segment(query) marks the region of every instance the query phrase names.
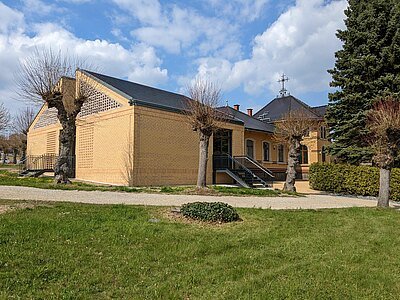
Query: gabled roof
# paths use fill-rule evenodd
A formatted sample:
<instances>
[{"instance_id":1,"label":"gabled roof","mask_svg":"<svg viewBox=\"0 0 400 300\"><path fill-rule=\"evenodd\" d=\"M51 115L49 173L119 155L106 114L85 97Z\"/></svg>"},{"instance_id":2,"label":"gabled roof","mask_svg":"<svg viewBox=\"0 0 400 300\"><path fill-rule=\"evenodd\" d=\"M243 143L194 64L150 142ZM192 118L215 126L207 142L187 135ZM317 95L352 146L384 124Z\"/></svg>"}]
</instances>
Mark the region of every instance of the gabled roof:
<instances>
[{"instance_id":1,"label":"gabled roof","mask_svg":"<svg viewBox=\"0 0 400 300\"><path fill-rule=\"evenodd\" d=\"M90 75L116 92L127 98L134 104L137 102L140 104L148 105L161 108L169 108L175 110L182 110L187 107L185 103L190 100L183 95L178 94L144 85L120 79L85 70L81 70L85 73Z\"/></svg>"},{"instance_id":2,"label":"gabled roof","mask_svg":"<svg viewBox=\"0 0 400 300\"><path fill-rule=\"evenodd\" d=\"M222 106L224 107L220 107L217 109L232 117L233 118L241 120L243 122L246 129L259 131L273 133L274 131L274 125L263 122L247 114L233 108L229 106Z\"/></svg>"},{"instance_id":3,"label":"gabled roof","mask_svg":"<svg viewBox=\"0 0 400 300\"><path fill-rule=\"evenodd\" d=\"M85 74L89 76L110 89L124 97L133 105L141 105L171 111L180 112L189 108L188 101L194 101L183 95L132 82L97 73L85 70L80 70ZM227 121L233 123L243 124L242 120L229 116L228 115Z\"/></svg>"},{"instance_id":4,"label":"gabled roof","mask_svg":"<svg viewBox=\"0 0 400 300\"><path fill-rule=\"evenodd\" d=\"M304 114L312 119L322 119L323 117L322 113L323 109L320 107L315 109L298 99L290 95L291 96L287 96L273 99L273 100L256 113L254 115L255 118L259 118L261 115L265 115L269 120L271 122L282 119L284 115L292 111L300 111L304 113Z\"/></svg>"}]
</instances>

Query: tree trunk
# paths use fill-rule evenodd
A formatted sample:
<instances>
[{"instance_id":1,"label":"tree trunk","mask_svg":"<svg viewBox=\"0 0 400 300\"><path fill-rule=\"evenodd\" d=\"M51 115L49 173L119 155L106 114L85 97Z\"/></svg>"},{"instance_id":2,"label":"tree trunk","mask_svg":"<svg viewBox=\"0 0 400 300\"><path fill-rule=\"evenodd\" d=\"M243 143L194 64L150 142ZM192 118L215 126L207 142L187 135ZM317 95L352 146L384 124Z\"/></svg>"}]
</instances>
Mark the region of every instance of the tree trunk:
<instances>
[{"instance_id":1,"label":"tree trunk","mask_svg":"<svg viewBox=\"0 0 400 300\"><path fill-rule=\"evenodd\" d=\"M296 167L298 163L298 157L299 153L300 143L297 139L292 139L289 143L288 160L286 176L286 180L283 189L284 191L295 192L296 190L295 186L296 172Z\"/></svg>"},{"instance_id":2,"label":"tree trunk","mask_svg":"<svg viewBox=\"0 0 400 300\"><path fill-rule=\"evenodd\" d=\"M59 150L59 155L54 167L55 175L55 183L61 183L66 184L71 183L69 177L73 176L74 171L73 168L75 143L76 131L76 127L75 120L74 118L62 123L62 128L64 128L60 131L59 142L60 145Z\"/></svg>"},{"instance_id":3,"label":"tree trunk","mask_svg":"<svg viewBox=\"0 0 400 300\"><path fill-rule=\"evenodd\" d=\"M18 149L13 149L13 164L17 164L17 161Z\"/></svg>"},{"instance_id":4,"label":"tree trunk","mask_svg":"<svg viewBox=\"0 0 400 300\"><path fill-rule=\"evenodd\" d=\"M73 111L68 112L64 104L62 94L57 93L46 99L49 108L54 107L57 109L57 116L62 126L62 130L60 131L59 142L59 155L54 167L55 177L55 183L65 183L63 184L71 183L69 178L74 175L75 150L76 132L76 118L79 113L86 98L85 97L81 97L74 100L74 107Z\"/></svg>"},{"instance_id":5,"label":"tree trunk","mask_svg":"<svg viewBox=\"0 0 400 300\"><path fill-rule=\"evenodd\" d=\"M377 206L380 207L387 207L389 206L390 186L390 179L391 169L389 168L380 168L380 183L378 201Z\"/></svg>"},{"instance_id":6,"label":"tree trunk","mask_svg":"<svg viewBox=\"0 0 400 300\"><path fill-rule=\"evenodd\" d=\"M23 142L21 154L21 161L24 161L26 157L27 145L27 140L24 140Z\"/></svg>"},{"instance_id":7,"label":"tree trunk","mask_svg":"<svg viewBox=\"0 0 400 300\"><path fill-rule=\"evenodd\" d=\"M205 188L206 186L207 171L208 153L209 142L210 136L205 133L200 131L199 155L198 179L197 180L197 188Z\"/></svg>"}]
</instances>

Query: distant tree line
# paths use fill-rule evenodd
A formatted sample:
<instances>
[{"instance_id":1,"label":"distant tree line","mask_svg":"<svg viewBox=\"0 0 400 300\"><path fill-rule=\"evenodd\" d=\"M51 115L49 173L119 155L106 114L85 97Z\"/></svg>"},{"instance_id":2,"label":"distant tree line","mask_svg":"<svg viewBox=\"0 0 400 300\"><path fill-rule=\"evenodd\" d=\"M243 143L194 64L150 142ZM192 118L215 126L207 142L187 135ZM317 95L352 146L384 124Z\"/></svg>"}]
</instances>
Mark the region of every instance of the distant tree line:
<instances>
[{"instance_id":1,"label":"distant tree line","mask_svg":"<svg viewBox=\"0 0 400 300\"><path fill-rule=\"evenodd\" d=\"M27 135L29 127L33 120L35 115L34 109L30 107L27 107L21 110L12 118L8 110L1 102L0 104L0 163L11 163L15 164L22 160L26 157L27 141ZM8 158L11 157L11 160Z\"/></svg>"}]
</instances>

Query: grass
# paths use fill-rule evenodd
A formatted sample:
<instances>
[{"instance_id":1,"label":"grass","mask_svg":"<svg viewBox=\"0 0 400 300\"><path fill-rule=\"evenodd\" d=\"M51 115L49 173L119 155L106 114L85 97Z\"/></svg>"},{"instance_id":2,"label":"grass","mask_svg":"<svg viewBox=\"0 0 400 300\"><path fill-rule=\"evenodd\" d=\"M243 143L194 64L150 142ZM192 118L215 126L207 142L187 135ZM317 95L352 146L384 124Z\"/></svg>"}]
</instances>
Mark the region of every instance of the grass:
<instances>
[{"instance_id":1,"label":"grass","mask_svg":"<svg viewBox=\"0 0 400 300\"><path fill-rule=\"evenodd\" d=\"M400 261L397 255L400 251L400 217L398 211L360 208L335 210L307 211L278 211L254 209L238 209L243 221L216 226L174 221L164 216L162 208L138 206L100 206L66 203L54 203L27 209L16 210L0 215L0 299L107 299L111 298L124 299L397 299L400 292ZM157 224L149 222L150 217L161 219Z\"/></svg>"},{"instance_id":2,"label":"grass","mask_svg":"<svg viewBox=\"0 0 400 300\"><path fill-rule=\"evenodd\" d=\"M97 185L88 183L74 182L71 185L53 184L53 178L49 177L19 177L16 172L11 172L8 170L0 170L0 185L13 186L22 186L46 189L74 190L93 191L105 191L126 192L141 193L139 192L154 193L181 194L196 194L197 192L193 186L183 186L145 187L135 187L117 186ZM289 195L294 196L299 196L299 193L289 193L276 190L262 190L242 188L233 187L211 186L211 194L217 196L229 195L240 196L285 196Z\"/></svg>"},{"instance_id":3,"label":"grass","mask_svg":"<svg viewBox=\"0 0 400 300\"><path fill-rule=\"evenodd\" d=\"M4 164L0 163L0 169L10 169L19 170L20 165L19 167L19 165L11 164Z\"/></svg>"}]
</instances>

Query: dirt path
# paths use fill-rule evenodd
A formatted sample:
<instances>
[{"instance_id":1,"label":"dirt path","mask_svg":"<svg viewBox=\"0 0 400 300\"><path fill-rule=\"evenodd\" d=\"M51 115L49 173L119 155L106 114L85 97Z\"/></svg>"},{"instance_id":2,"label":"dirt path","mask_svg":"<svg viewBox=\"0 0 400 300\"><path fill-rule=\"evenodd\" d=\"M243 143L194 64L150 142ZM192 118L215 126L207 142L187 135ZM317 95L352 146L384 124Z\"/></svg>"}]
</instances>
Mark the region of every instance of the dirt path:
<instances>
[{"instance_id":1,"label":"dirt path","mask_svg":"<svg viewBox=\"0 0 400 300\"><path fill-rule=\"evenodd\" d=\"M249 207L279 209L310 209L333 208L356 207L372 207L376 206L376 200L360 198L325 195L308 195L305 197L256 197L252 196L248 197L223 196L219 197L213 196L183 195L154 194L136 193L111 192L91 191L77 191L55 190L49 190L25 187L11 186L0 186L0 199L21 200L60 201L99 204L121 204L142 205L165 206L178 206L184 203L199 201L205 201L210 202L215 201L219 201L227 203L235 207Z\"/></svg>"}]
</instances>

